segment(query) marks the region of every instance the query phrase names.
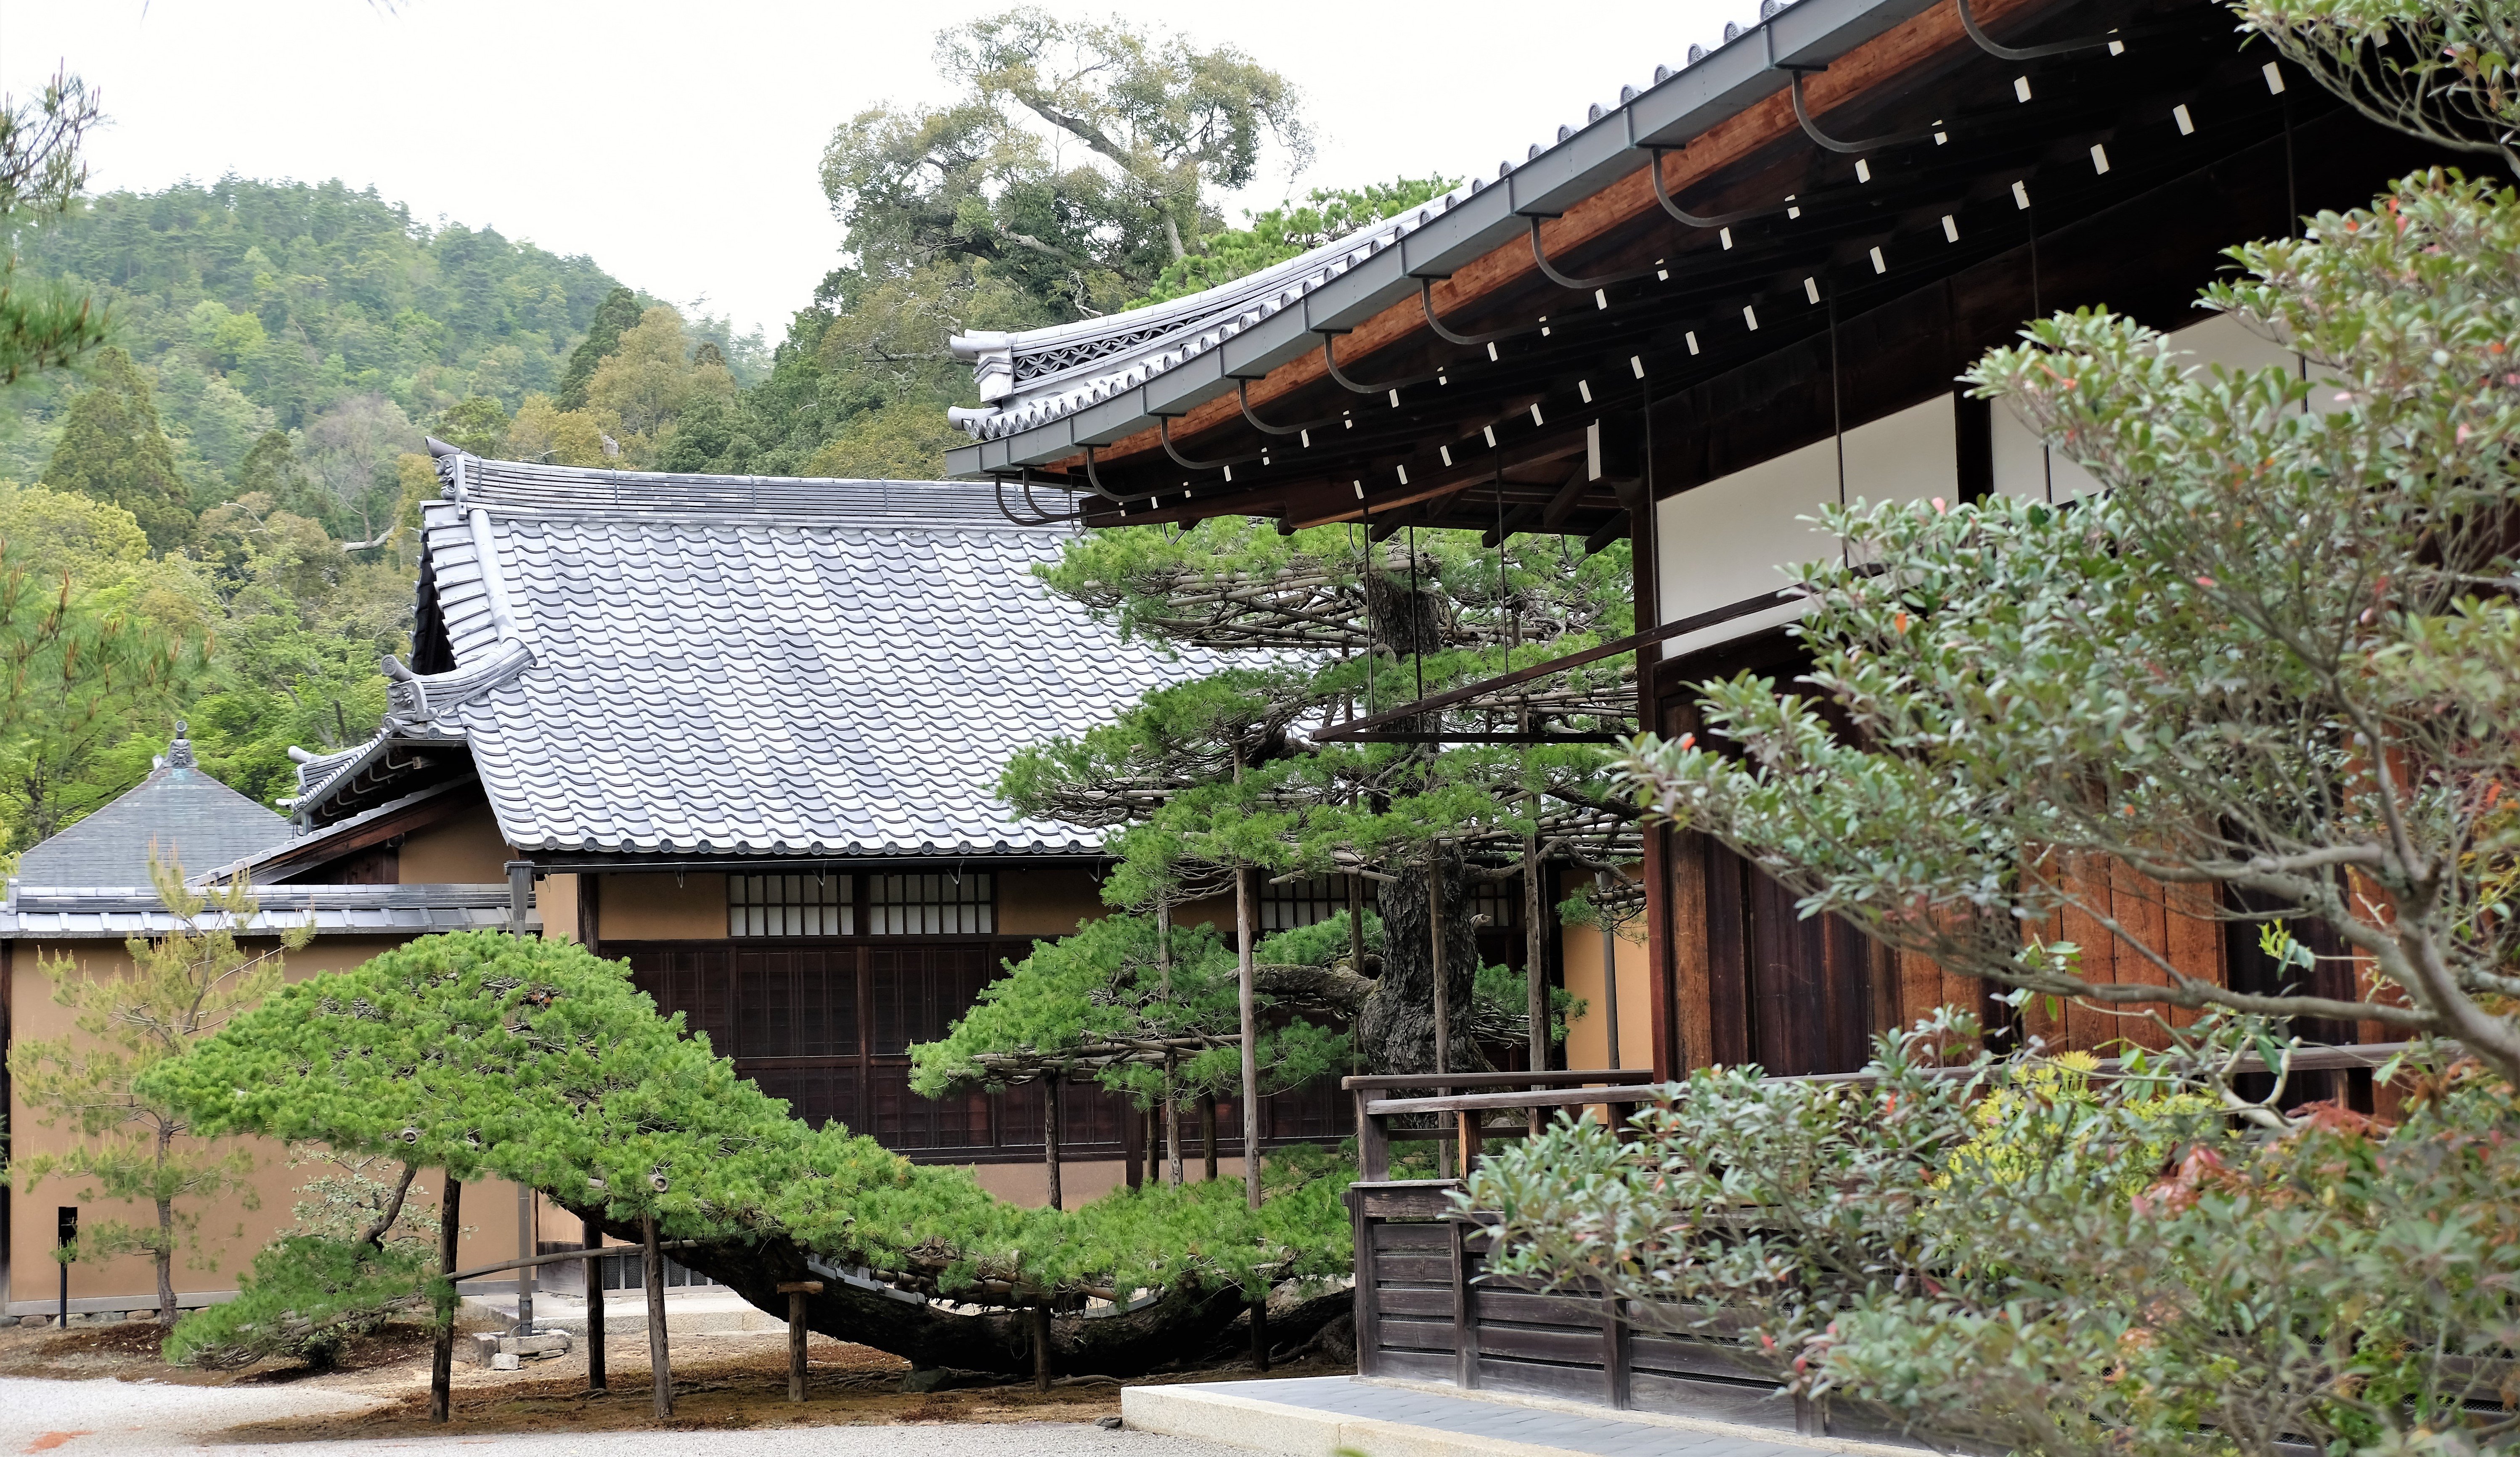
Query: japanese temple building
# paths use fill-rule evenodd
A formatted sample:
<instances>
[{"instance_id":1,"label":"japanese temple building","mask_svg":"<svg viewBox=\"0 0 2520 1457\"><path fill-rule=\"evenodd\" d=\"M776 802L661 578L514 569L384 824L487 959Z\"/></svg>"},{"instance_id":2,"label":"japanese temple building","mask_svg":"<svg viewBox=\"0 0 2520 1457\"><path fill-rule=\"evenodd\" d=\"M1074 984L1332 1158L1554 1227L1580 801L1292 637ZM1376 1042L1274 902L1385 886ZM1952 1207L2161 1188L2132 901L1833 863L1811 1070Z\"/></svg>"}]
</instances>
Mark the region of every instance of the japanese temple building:
<instances>
[{"instance_id":1,"label":"japanese temple building","mask_svg":"<svg viewBox=\"0 0 2520 1457\"><path fill-rule=\"evenodd\" d=\"M972 441L949 456L950 473L1074 508L1091 528L1256 514L1291 528L1362 521L1376 539L1414 525L1632 545L1637 611L1638 723L1674 734L1692 728L1693 683L1749 669L1790 678L1799 659L1786 629L1805 608L1783 567L1840 550L1806 520L1822 503L2025 496L2064 501L2092 482L2004 409L1963 396L1955 376L2037 315L2101 304L2170 332L2203 364L2297 363L2278 346L2193 305L2234 243L2287 233L2306 212L2356 205L2441 154L2363 119L2259 45L2243 45L2225 7L2169 0L1766 0L1757 22L1630 84L1491 176L1254 276L1148 309L1021 333L962 336L983 405L953 413ZM1799 918L1792 895L1710 838L1661 831L1644 843L1651 1059L1659 1074L1748 1060L1784 1075L1852 1071L1873 1034L1981 990L1871 944L1843 921ZM2159 887L2127 880L2116 904L2188 976L2271 977L2248 939L2167 909ZM1506 705L1538 669L1387 710L1353 727ZM2066 939L2104 949L2107 934L2068 924ZM2153 979L2129 951L2115 973Z\"/></svg>"},{"instance_id":2,"label":"japanese temple building","mask_svg":"<svg viewBox=\"0 0 2520 1457\"><path fill-rule=\"evenodd\" d=\"M481 461L447 448L437 457L443 496L426 505L412 660L389 665L390 707L374 738L302 760L286 820L211 779L180 739L144 784L27 855L0 913L0 1031L20 1039L63 1036L70 1015L52 1001L47 962L66 954L102 973L128 965L123 939L176 929L147 881L149 852L180 857L196 883L248 875L262 906L245 941L268 949L281 927L313 919L316 941L287 958L292 977L354 965L415 935L489 927L571 940L631 963L640 986L809 1123L835 1120L920 1162L969 1166L993 1192L1038 1204L1046 1193L1040 1084L928 1100L908 1091L908 1045L941 1036L1009 959L1102 913L1100 832L1015 818L993 797L997 773L1016 747L1104 722L1145 690L1200 669L1198 656L1167 657L1046 594L1029 568L1056 559L1064 531L1010 524L989 489L963 483L694 477ZM1148 1121L1099 1088L1068 1084L1061 1095L1065 1193L1071 1204L1131 1180ZM4 1200L10 1315L53 1309L56 1209L79 1206L75 1179ZM187 1302L217 1299L256 1248L289 1222L297 1179L271 1148L261 1170L261 1205L203 1225L243 1224L206 1270L176 1266ZM1263 1108L1264 1144L1345 1134L1346 1103L1327 1085L1274 1096ZM142 1260L72 1267L74 1310L138 1308L155 1285ZM21 1156L63 1136L13 1097L7 1130ZM493 1215L467 1245L485 1261L515 1253L517 1233ZM1305 886L1273 888L1272 926L1306 919ZM1241 1116L1230 1101L1218 1123L1228 1178L1238 1166ZM567 1244L578 1225L536 1224L537 1242ZM465 1207L500 1211L515 1193L498 1185Z\"/></svg>"}]
</instances>

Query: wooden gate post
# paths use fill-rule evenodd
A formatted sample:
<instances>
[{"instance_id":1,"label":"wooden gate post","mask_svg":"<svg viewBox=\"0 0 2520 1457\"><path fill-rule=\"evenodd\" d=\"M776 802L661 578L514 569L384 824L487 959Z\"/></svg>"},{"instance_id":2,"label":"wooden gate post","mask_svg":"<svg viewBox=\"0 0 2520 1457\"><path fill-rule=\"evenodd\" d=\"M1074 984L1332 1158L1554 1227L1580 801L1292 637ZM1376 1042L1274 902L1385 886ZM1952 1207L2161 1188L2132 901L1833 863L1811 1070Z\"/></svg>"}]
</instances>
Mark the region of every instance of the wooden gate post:
<instances>
[{"instance_id":1,"label":"wooden gate post","mask_svg":"<svg viewBox=\"0 0 2520 1457\"><path fill-rule=\"evenodd\" d=\"M653 1416L661 1420L672 1416L673 1404L664 1298L664 1272L655 1217L652 1214L642 1214L643 1258L652 1376Z\"/></svg>"},{"instance_id":2,"label":"wooden gate post","mask_svg":"<svg viewBox=\"0 0 2520 1457\"><path fill-rule=\"evenodd\" d=\"M586 1343L589 1370L589 1389L591 1392L603 1392L608 1390L606 1366L604 1297L601 1254L606 1236L599 1218L591 1214L583 1220L582 1241L589 1255L584 1263L586 1287Z\"/></svg>"},{"instance_id":3,"label":"wooden gate post","mask_svg":"<svg viewBox=\"0 0 2520 1457\"><path fill-rule=\"evenodd\" d=\"M1628 1410L1633 1406L1629 1333L1620 1299L1610 1295L1603 1302L1603 1355L1608 1400L1614 1410Z\"/></svg>"},{"instance_id":4,"label":"wooden gate post","mask_svg":"<svg viewBox=\"0 0 2520 1457\"><path fill-rule=\"evenodd\" d=\"M781 1282L776 1288L788 1296L788 1398L791 1403L801 1403L806 1399L807 1347L810 1332L807 1325L808 1296L821 1294L825 1287L822 1281Z\"/></svg>"}]
</instances>

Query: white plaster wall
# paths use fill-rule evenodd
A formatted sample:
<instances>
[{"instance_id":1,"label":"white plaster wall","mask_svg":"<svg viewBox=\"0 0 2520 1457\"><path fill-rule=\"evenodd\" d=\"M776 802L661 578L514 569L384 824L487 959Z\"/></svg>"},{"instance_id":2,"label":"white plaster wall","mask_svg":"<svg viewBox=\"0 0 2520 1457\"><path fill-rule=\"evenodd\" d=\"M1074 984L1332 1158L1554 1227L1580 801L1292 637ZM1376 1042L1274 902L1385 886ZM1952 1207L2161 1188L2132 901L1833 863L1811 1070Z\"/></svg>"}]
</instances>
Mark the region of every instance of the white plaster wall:
<instances>
[{"instance_id":1,"label":"white plaster wall","mask_svg":"<svg viewBox=\"0 0 2520 1457\"><path fill-rule=\"evenodd\" d=\"M1831 437L1679 494L1656 506L1661 620L1671 622L1788 587L1793 579L1787 568L1839 552L1839 541L1807 518L1840 500L1838 441ZM1844 501L1950 499L1958 490L1958 451L1953 400L1942 396L1847 430L1844 439ZM1679 640L1666 651L1676 654L1756 631L1799 615L1800 605L1784 601L1774 608Z\"/></svg>"},{"instance_id":2,"label":"white plaster wall","mask_svg":"<svg viewBox=\"0 0 2520 1457\"><path fill-rule=\"evenodd\" d=\"M2074 462L2048 448L2009 406L1999 400L1993 413L1995 487L1999 493L2026 499L2068 501L2096 488L2097 481ZM2218 366L2236 372L2277 367L2290 371L2301 369L2301 357L2256 332L2246 325L2227 315L2219 315L2172 333L2171 340L2198 368ZM2313 389L2310 406L2323 413L2336 408L2333 389Z\"/></svg>"}]
</instances>

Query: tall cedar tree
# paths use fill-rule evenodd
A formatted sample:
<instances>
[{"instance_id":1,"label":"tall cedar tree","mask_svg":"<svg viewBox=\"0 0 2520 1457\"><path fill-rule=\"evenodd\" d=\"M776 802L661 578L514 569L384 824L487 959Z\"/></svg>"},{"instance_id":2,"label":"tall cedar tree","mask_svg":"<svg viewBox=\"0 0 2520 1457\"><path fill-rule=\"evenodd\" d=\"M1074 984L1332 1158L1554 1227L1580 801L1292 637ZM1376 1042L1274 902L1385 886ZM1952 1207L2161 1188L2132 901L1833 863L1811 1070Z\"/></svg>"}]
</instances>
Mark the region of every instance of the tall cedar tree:
<instances>
[{"instance_id":1,"label":"tall cedar tree","mask_svg":"<svg viewBox=\"0 0 2520 1457\"><path fill-rule=\"evenodd\" d=\"M45 474L45 484L123 506L138 520L154 548L164 552L189 543L195 520L189 493L177 469L173 450L160 425L147 377L122 349L109 345L96 354L91 386L74 398Z\"/></svg>"},{"instance_id":2,"label":"tall cedar tree","mask_svg":"<svg viewBox=\"0 0 2520 1457\"><path fill-rule=\"evenodd\" d=\"M178 1058L266 997L282 982L282 952L303 947L312 937L311 921L287 930L274 950L251 955L239 947L232 928L258 913L250 887L241 880L215 892L187 889L180 863L158 861L152 848L152 880L179 929L154 940L136 937L125 943L133 966L124 974L94 975L68 954L38 959L38 971L52 981L54 1001L73 1012L75 1037L17 1042L8 1064L20 1094L45 1127L68 1126L76 1139L68 1149L20 1159L15 1170L21 1188L30 1193L53 1176L82 1181L77 1197L84 1202L133 1202L152 1208L155 1221L144 1225L111 1217L84 1221L74 1255L94 1261L136 1253L148 1256L156 1266L159 1324L171 1328L178 1314L172 1277L174 1256L199 1227L192 1204L235 1199L246 1209L256 1207L248 1149L208 1147L195 1137L193 1118L169 1101L139 1086L144 1075Z\"/></svg>"},{"instance_id":3,"label":"tall cedar tree","mask_svg":"<svg viewBox=\"0 0 2520 1457\"><path fill-rule=\"evenodd\" d=\"M604 297L588 327L586 334L570 354L561 378L556 402L562 410L575 410L586 406L588 388L601 362L615 350L623 333L639 325L643 313L636 295L628 287L616 286Z\"/></svg>"}]
</instances>

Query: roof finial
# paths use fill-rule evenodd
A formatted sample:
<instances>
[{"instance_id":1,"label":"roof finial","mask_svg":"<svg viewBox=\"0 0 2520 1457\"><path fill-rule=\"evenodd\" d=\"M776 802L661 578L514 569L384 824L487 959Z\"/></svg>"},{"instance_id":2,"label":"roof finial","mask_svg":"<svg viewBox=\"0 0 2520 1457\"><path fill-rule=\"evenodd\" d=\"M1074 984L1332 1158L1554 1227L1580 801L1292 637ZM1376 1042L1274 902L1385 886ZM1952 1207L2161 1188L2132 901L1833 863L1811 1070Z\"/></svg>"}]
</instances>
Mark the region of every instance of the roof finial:
<instances>
[{"instance_id":1,"label":"roof finial","mask_svg":"<svg viewBox=\"0 0 2520 1457\"><path fill-rule=\"evenodd\" d=\"M188 737L188 722L179 718L175 726L175 734L162 758L168 768L191 769L198 767L197 760Z\"/></svg>"}]
</instances>

